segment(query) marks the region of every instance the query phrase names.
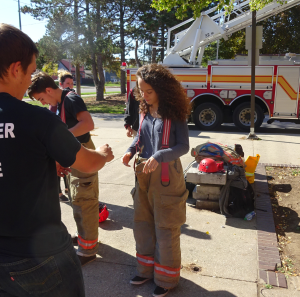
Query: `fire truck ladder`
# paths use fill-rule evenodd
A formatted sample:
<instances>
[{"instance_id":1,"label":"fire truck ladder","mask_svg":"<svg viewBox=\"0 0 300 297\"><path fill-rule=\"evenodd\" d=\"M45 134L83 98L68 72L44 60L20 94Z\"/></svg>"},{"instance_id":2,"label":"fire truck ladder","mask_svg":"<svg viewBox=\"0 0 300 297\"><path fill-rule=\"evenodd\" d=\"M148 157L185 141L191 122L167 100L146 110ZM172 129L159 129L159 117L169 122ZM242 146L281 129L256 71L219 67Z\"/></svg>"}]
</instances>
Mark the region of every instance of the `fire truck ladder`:
<instances>
[{"instance_id":1,"label":"fire truck ladder","mask_svg":"<svg viewBox=\"0 0 300 297\"><path fill-rule=\"evenodd\" d=\"M226 10L217 11L217 6L209 10L202 12L200 17L195 20L192 18L181 23L169 29L168 32L167 55L163 63L165 64L177 66L200 65L203 57L205 46L224 37L226 41L230 35L252 24L252 17L249 5L250 0L244 1L235 0L234 3L234 8L232 12L226 16ZM258 22L270 17L299 4L300 0L288 0L282 5L275 1L267 5L262 9L257 12L256 20ZM176 29L186 25L194 20L192 25L187 29L176 34L173 42L175 46L171 47L171 32ZM188 64L182 57L190 62ZM197 50L198 52L198 56L196 61Z\"/></svg>"}]
</instances>

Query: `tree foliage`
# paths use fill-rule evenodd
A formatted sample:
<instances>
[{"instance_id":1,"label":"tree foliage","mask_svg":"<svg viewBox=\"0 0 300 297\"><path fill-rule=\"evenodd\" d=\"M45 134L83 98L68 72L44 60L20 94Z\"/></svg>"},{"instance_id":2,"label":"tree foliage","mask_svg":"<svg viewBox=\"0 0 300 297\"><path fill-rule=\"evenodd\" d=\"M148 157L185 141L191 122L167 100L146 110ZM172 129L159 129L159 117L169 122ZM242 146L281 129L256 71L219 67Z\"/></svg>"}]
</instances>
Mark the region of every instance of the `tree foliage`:
<instances>
[{"instance_id":1,"label":"tree foliage","mask_svg":"<svg viewBox=\"0 0 300 297\"><path fill-rule=\"evenodd\" d=\"M58 64L56 63L51 62L44 64L44 66L42 67L42 71L50 75L51 76L55 75L56 77L58 70Z\"/></svg>"},{"instance_id":2,"label":"tree foliage","mask_svg":"<svg viewBox=\"0 0 300 297\"><path fill-rule=\"evenodd\" d=\"M247 54L247 50L245 50L245 30L241 30L232 34L232 35L226 42L223 38L219 42L218 59L232 59L238 54ZM202 66L207 66L208 62L208 61L215 60L217 57L217 44L218 44L217 40L206 47L202 61Z\"/></svg>"},{"instance_id":3,"label":"tree foliage","mask_svg":"<svg viewBox=\"0 0 300 297\"><path fill-rule=\"evenodd\" d=\"M23 7L23 12L28 13L39 19L44 18L49 18L46 34L39 42L39 48L44 61L49 62L56 62L61 59L69 57L76 68L76 78L80 77L79 70L79 66L87 62L92 64L93 77L97 92L97 100L103 100L104 80L103 66L110 63L114 58L114 55L119 51L113 40L114 36L111 36L113 14L110 10L105 1L99 0L31 0L31 7L27 6ZM77 80L77 93L80 85Z\"/></svg>"},{"instance_id":4,"label":"tree foliage","mask_svg":"<svg viewBox=\"0 0 300 297\"><path fill-rule=\"evenodd\" d=\"M258 24L263 26L263 47L261 50L261 54L284 54L288 52L299 53L300 49L300 21L299 17L300 13L300 6L296 6L288 10L284 11L265 20Z\"/></svg>"},{"instance_id":5,"label":"tree foliage","mask_svg":"<svg viewBox=\"0 0 300 297\"><path fill-rule=\"evenodd\" d=\"M193 11L194 19L200 16L202 10L207 9L208 6L217 4L219 10L224 9L229 12L233 9L234 5L234 0L222 0L218 1L208 0L203 1L203 0L162 0L153 0L153 7L159 11L163 11L164 10L169 11L174 8L176 9L176 18L181 19L187 17L189 10ZM250 6L251 10L259 10L269 3L273 2L273 0L250 0ZM282 4L286 1L282 0L277 0L277 2ZM243 0L239 1L243 3Z\"/></svg>"},{"instance_id":6,"label":"tree foliage","mask_svg":"<svg viewBox=\"0 0 300 297\"><path fill-rule=\"evenodd\" d=\"M300 7L296 6L271 17L257 24L263 26L263 47L261 51L262 54L283 54L289 52L298 53L300 46L299 42L300 28L300 18L299 20ZM233 8L234 0L214 1L210 0L204 1L195 1L189 0L185 1L181 0L153 0L152 6L161 11L169 11L172 9L176 9L176 17L181 19L185 17L189 9L193 11L194 18L199 17L202 10L206 10L217 5L219 9L223 9L230 13ZM235 33L226 41L222 38L219 42L219 58L224 59L232 59L237 54L248 54L244 47L245 43L245 30L242 30ZM207 60L213 60L216 58L217 46L217 42L214 42L206 47L202 62L202 65L207 65ZM257 10L261 9L266 5L272 2L271 0L250 0L250 6L251 10ZM278 3L282 4L286 1L277 0ZM230 19L235 16L231 15Z\"/></svg>"},{"instance_id":7,"label":"tree foliage","mask_svg":"<svg viewBox=\"0 0 300 297\"><path fill-rule=\"evenodd\" d=\"M141 10L138 16L139 22L140 24L137 30L139 36L143 43L147 42L145 49L141 49L140 53L143 55L143 60L154 63L160 61L164 60L164 49L166 45L166 38L167 28L175 25L180 22L175 18L175 10L171 9L169 12L165 11L158 12L153 8L151 6L151 0L143 1L143 6L141 6Z\"/></svg>"}]
</instances>

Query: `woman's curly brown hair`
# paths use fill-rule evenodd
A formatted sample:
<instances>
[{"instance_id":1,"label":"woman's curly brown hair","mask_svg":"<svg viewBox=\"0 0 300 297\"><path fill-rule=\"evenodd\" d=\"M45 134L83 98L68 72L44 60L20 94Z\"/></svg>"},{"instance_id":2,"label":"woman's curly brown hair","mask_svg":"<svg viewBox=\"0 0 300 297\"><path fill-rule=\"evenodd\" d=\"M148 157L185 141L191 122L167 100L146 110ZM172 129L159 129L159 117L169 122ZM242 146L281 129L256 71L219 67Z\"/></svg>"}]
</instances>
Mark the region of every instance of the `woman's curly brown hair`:
<instances>
[{"instance_id":1,"label":"woman's curly brown hair","mask_svg":"<svg viewBox=\"0 0 300 297\"><path fill-rule=\"evenodd\" d=\"M154 64L145 65L138 69L136 76L136 87L134 93L136 100L140 100L140 112L145 113L149 112L149 107L150 107L142 97L138 85L138 78L140 78L152 87L156 93L158 97L159 103L158 112L160 116L164 119L177 120L181 121L185 121L190 113L191 108L190 103L185 90L180 83L171 72L162 65Z\"/></svg>"}]
</instances>

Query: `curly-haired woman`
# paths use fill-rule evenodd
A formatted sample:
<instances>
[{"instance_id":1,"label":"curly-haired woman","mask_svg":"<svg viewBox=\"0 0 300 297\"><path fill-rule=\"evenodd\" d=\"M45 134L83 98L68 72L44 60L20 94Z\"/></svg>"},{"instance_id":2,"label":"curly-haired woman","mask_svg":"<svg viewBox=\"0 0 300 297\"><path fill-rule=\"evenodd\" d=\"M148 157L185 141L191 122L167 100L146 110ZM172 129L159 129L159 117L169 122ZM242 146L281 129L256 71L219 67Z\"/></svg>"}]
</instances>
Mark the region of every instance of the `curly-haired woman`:
<instances>
[{"instance_id":1,"label":"curly-haired woman","mask_svg":"<svg viewBox=\"0 0 300 297\"><path fill-rule=\"evenodd\" d=\"M189 146L188 128L186 122L186 118L190 111L190 105L184 89L172 74L162 65L153 64L140 67L136 74L137 81L135 91L135 96L140 102L140 128L132 144L122 158L123 164L127 166L131 158L138 152L135 169L136 179L135 191L133 191L134 207L134 234L136 242L137 258L137 275L129 282L134 285L141 284L152 278L157 286L154 291L153 296L164 296L179 283L181 263L180 238L180 229L186 218L186 200L189 194L186 189L180 157L188 152Z\"/></svg>"}]
</instances>

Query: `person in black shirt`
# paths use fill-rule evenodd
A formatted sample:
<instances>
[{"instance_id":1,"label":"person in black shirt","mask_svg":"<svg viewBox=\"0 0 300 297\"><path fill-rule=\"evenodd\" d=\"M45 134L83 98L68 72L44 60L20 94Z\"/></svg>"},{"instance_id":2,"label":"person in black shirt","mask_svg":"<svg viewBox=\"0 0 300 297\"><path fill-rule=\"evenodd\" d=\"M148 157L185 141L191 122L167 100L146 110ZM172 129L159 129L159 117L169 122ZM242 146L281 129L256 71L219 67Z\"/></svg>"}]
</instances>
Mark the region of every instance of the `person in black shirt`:
<instances>
[{"instance_id":1,"label":"person in black shirt","mask_svg":"<svg viewBox=\"0 0 300 297\"><path fill-rule=\"evenodd\" d=\"M64 175L69 171L64 168L71 166L83 172L96 172L114 158L109 145L104 145L95 151L84 148L68 130L66 125L54 114L47 109L31 105L22 101L23 95L31 82L31 75L36 69L36 59L38 51L32 40L25 34L19 30L7 24L0 24L0 177L0 296L14 297L35 296L51 297L55 296L74 297L81 297L85 296L81 265L72 244L71 237L61 219L61 213L58 195L58 187L57 174Z\"/></svg>"},{"instance_id":2,"label":"person in black shirt","mask_svg":"<svg viewBox=\"0 0 300 297\"><path fill-rule=\"evenodd\" d=\"M82 264L83 265L96 259L96 254L98 251L99 205L98 197L99 193L98 184L98 172L90 173L84 173L72 168L71 174L68 176L71 198L71 204L73 208L73 212L77 227L78 235L73 237L74 244L78 244L77 254ZM75 92L68 88L63 90L59 88L48 74L41 72L34 75L32 79L32 83L28 90L28 95L44 104L49 104L53 106L58 105L58 113L61 118L67 125L69 129L83 146L90 149L95 149L89 131L94 130L94 123L89 113L83 100ZM64 140L60 145L64 145Z\"/></svg>"},{"instance_id":3,"label":"person in black shirt","mask_svg":"<svg viewBox=\"0 0 300 297\"><path fill-rule=\"evenodd\" d=\"M139 101L135 100L135 97L133 93L133 90L130 90L127 101L126 106L125 114L124 115L124 122L125 122L124 126L126 130L126 135L129 137L135 137L137 133L139 126Z\"/></svg>"},{"instance_id":4,"label":"person in black shirt","mask_svg":"<svg viewBox=\"0 0 300 297\"><path fill-rule=\"evenodd\" d=\"M62 89L69 88L73 91L73 77L71 73L65 70L58 70L59 87ZM62 202L67 202L70 200L62 193L61 182L61 178L62 177L58 176L59 190L59 197ZM69 196L70 196L69 193L67 178L65 175L63 178L65 186L65 194ZM55 113L57 112L58 105L53 106L49 105L49 110Z\"/></svg>"}]
</instances>

